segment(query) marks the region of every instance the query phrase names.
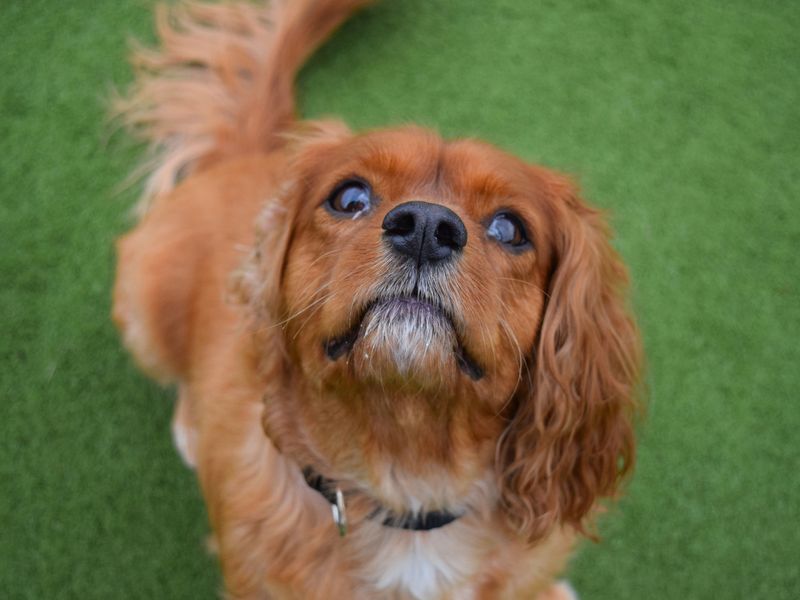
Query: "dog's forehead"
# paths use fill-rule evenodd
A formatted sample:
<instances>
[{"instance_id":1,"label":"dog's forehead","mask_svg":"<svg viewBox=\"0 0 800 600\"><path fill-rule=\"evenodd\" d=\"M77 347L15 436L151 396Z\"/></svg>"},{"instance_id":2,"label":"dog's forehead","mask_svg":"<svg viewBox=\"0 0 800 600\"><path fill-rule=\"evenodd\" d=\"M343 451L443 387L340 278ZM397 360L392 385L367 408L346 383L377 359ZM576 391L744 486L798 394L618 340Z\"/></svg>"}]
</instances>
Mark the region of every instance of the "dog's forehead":
<instances>
[{"instance_id":1,"label":"dog's forehead","mask_svg":"<svg viewBox=\"0 0 800 600\"><path fill-rule=\"evenodd\" d=\"M380 130L367 133L357 137L353 142L354 154L360 166L379 183L388 183L404 182L410 186L435 182L440 167L446 142L433 131L417 127L403 127L403 128Z\"/></svg>"},{"instance_id":2,"label":"dog's forehead","mask_svg":"<svg viewBox=\"0 0 800 600\"><path fill-rule=\"evenodd\" d=\"M351 143L349 157L358 163L353 168L365 170L362 175L375 179L371 183L388 187L407 186L406 192L431 191L453 197L507 198L536 194L542 186L524 161L486 142L470 139L445 140L433 131L417 127L405 127L370 132L356 137Z\"/></svg>"}]
</instances>

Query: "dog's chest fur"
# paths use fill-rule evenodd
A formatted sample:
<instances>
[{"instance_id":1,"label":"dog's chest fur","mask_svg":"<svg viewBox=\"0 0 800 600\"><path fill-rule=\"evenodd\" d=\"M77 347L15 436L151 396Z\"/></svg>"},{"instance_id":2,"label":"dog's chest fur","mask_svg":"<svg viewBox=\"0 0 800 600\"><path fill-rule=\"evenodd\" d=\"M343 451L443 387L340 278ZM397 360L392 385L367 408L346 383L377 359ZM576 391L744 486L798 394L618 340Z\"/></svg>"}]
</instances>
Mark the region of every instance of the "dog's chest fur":
<instances>
[{"instance_id":1,"label":"dog's chest fur","mask_svg":"<svg viewBox=\"0 0 800 600\"><path fill-rule=\"evenodd\" d=\"M456 500L455 486L443 472L429 481L406 477L394 471L381 487L383 491L404 498L404 504L414 510L429 504L434 497L437 504L451 507L463 515L455 521L442 527L426 531L411 531L383 526L377 521L365 522L352 541L356 555L361 559L358 575L387 596L420 599L445 597L472 598L473 594L465 589L469 581L487 561L500 541L487 521L491 519L489 509L496 494L489 472L470 487L468 493ZM454 589L464 590L455 596L451 596Z\"/></svg>"},{"instance_id":2,"label":"dog's chest fur","mask_svg":"<svg viewBox=\"0 0 800 600\"><path fill-rule=\"evenodd\" d=\"M491 542L482 535L474 522L463 521L454 523L436 530L415 532L388 528L378 525L370 526L361 539L355 543L361 547L357 550L362 560L357 576L372 584L379 593L392 597L423 599L445 597L454 589L464 590L457 598L471 598L472 594L463 589L471 576L479 571L490 550Z\"/></svg>"}]
</instances>

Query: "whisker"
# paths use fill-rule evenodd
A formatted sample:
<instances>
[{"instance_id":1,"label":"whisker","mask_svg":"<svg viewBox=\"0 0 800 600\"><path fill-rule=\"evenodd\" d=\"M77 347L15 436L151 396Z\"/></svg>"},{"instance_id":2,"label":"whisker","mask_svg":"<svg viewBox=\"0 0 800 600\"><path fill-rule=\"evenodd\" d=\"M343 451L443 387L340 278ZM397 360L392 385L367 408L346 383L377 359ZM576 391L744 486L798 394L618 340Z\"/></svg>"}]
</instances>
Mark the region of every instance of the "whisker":
<instances>
[{"instance_id":1,"label":"whisker","mask_svg":"<svg viewBox=\"0 0 800 600\"><path fill-rule=\"evenodd\" d=\"M313 260L308 266L309 270L312 267L319 261L340 251L338 250L340 249L335 249L330 251L326 252L323 253Z\"/></svg>"},{"instance_id":2,"label":"whisker","mask_svg":"<svg viewBox=\"0 0 800 600\"><path fill-rule=\"evenodd\" d=\"M273 326L283 326L291 321L301 314L309 310L315 306L327 300L337 292L330 292L330 293L312 302L303 308L299 310L282 321L274 324Z\"/></svg>"},{"instance_id":3,"label":"whisker","mask_svg":"<svg viewBox=\"0 0 800 600\"><path fill-rule=\"evenodd\" d=\"M296 339L298 336L313 317L323 308L324 304L316 303L317 307L310 313L302 323L294 335L292 339ZM327 300L335 296L336 292L334 291L323 299Z\"/></svg>"},{"instance_id":4,"label":"whisker","mask_svg":"<svg viewBox=\"0 0 800 600\"><path fill-rule=\"evenodd\" d=\"M316 290L310 296L308 299L309 301L313 300L316 296L326 288L330 286L331 282L327 281L317 286ZM303 298L308 290L313 286L317 285L317 281L311 281L299 292L298 297Z\"/></svg>"},{"instance_id":5,"label":"whisker","mask_svg":"<svg viewBox=\"0 0 800 600\"><path fill-rule=\"evenodd\" d=\"M550 298L550 293L546 290L535 284L531 282L516 278L504 277L498 277L498 279L508 281L519 283L530 286L542 293L547 297Z\"/></svg>"}]
</instances>

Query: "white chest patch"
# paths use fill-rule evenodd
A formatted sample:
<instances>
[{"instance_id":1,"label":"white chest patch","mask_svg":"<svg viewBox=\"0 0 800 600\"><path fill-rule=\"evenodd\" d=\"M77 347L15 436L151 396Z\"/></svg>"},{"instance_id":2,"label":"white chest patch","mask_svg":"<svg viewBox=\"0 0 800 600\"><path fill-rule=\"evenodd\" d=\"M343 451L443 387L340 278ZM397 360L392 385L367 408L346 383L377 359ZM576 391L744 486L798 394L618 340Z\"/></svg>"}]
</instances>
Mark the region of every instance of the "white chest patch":
<instances>
[{"instance_id":1,"label":"white chest patch","mask_svg":"<svg viewBox=\"0 0 800 600\"><path fill-rule=\"evenodd\" d=\"M473 594L466 589L468 580L478 572L498 543L486 519L495 501L496 492L490 472L472 482L467 490L459 489L446 472L432 474L426 479L410 477L395 469L387 468L388 475L381 478L380 492L384 498L400 498L406 510L418 511L423 507L447 507L463 516L445 526L427 531L411 531L383 526L377 522L371 522L359 537L360 575L382 593L424 600L445 596L461 600L472 600Z\"/></svg>"},{"instance_id":2,"label":"white chest patch","mask_svg":"<svg viewBox=\"0 0 800 600\"><path fill-rule=\"evenodd\" d=\"M436 598L461 586L469 576L478 571L487 550L488 540L477 534L474 524L455 522L439 529L425 532L414 532L399 530L384 530L378 543L369 544L369 548L364 548L366 558L361 575L380 590L387 592L397 591L421 600ZM455 596L465 600L472 598L471 592Z\"/></svg>"}]
</instances>

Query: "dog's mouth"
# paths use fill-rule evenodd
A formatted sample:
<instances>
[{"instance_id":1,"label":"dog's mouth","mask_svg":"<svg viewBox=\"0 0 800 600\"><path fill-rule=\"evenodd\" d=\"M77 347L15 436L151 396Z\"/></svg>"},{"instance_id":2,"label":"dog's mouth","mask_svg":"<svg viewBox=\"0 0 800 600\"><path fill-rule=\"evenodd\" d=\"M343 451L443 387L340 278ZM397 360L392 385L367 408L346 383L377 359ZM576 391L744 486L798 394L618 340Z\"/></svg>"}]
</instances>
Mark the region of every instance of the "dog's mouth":
<instances>
[{"instance_id":1,"label":"dog's mouth","mask_svg":"<svg viewBox=\"0 0 800 600\"><path fill-rule=\"evenodd\" d=\"M370 344L392 348L394 357L426 353L434 346L450 353L461 371L475 381L483 377L484 371L472 357L464 344L453 316L441 305L416 296L394 296L377 298L368 303L357 313L350 327L342 334L324 341L324 350L328 358L333 361L349 357L358 343L370 340ZM399 359L398 362L413 362Z\"/></svg>"}]
</instances>

